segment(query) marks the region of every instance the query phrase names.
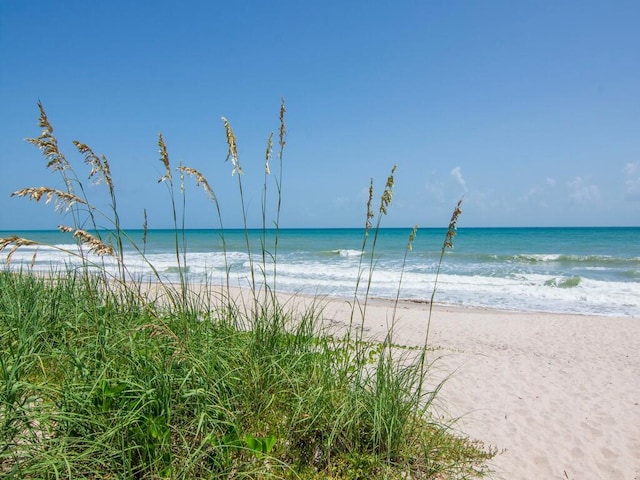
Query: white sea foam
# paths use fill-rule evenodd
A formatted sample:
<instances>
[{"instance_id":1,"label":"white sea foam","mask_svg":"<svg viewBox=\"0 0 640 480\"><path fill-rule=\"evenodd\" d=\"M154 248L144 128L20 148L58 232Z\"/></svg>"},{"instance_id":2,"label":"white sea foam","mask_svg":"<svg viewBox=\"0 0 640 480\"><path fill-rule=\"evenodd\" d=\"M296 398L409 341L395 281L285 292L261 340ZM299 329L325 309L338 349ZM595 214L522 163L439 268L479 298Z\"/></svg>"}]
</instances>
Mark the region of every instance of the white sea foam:
<instances>
[{"instance_id":1,"label":"white sea foam","mask_svg":"<svg viewBox=\"0 0 640 480\"><path fill-rule=\"evenodd\" d=\"M435 301L460 305L500 308L515 310L634 316L640 317L640 261L636 249L617 256L615 242L605 249L590 246L559 248L555 242L541 249L532 236L524 246L496 248L487 236L486 244L472 251L462 248L449 252L442 266ZM251 280L250 267L253 263L256 282L271 281L276 269L278 289L303 293L352 297L357 284L361 296L368 288L370 296L394 299L398 293L404 251L396 244L385 246L383 236L373 260L373 276L369 282L369 252L364 259L362 251L355 248L331 248L331 245L359 245L361 238L345 236L328 241L325 233L295 233L295 241L286 245L282 236L275 267L269 254L263 260L261 251L254 252L252 259L244 251L209 251L213 242L201 240L196 250L181 254L179 262L173 249L160 242L150 244L146 258L131 250L125 252L124 261L133 278L155 280L152 264L162 281L177 281L181 272L194 282L225 282L228 278L232 285L247 286ZM421 249L417 247L409 256L402 279L400 298L429 301L433 290L440 249ZM53 270L63 271L81 265L81 259L64 251L77 252L77 245L61 242L56 245L19 248L13 255L11 268L30 268L47 273ZM88 260L114 274L118 273L116 259L89 255ZM243 236L239 235L232 243L241 250ZM36 260L32 267L33 254L37 251ZM189 245L194 245L195 240L189 238Z\"/></svg>"},{"instance_id":2,"label":"white sea foam","mask_svg":"<svg viewBox=\"0 0 640 480\"><path fill-rule=\"evenodd\" d=\"M560 260L562 256L559 254L520 254L512 257L515 261L533 262L531 263L540 262L552 262Z\"/></svg>"},{"instance_id":3,"label":"white sea foam","mask_svg":"<svg viewBox=\"0 0 640 480\"><path fill-rule=\"evenodd\" d=\"M346 249L336 249L338 250L333 250L332 252L337 254L342 257L355 257L363 255L364 252L362 250Z\"/></svg>"},{"instance_id":4,"label":"white sea foam","mask_svg":"<svg viewBox=\"0 0 640 480\"><path fill-rule=\"evenodd\" d=\"M457 274L450 268L439 276L436 297L439 302L463 305L519 310L612 315L640 316L640 283L603 281L579 277L517 272L502 276L471 274ZM295 261L284 259L277 263L277 283L280 289L309 294L334 295L348 297L353 295L360 272L360 294L366 290L365 285L369 284L369 295L375 297L396 298L401 272L397 266L375 267L370 283L368 279L368 265L358 270L360 262ZM189 268L182 271L195 281L226 281L226 268L230 268L230 280L233 285L249 286L249 255L239 252L222 253L188 253L185 260ZM148 262L152 263L163 280L174 281L179 279L178 264L175 254L165 253L149 254L146 261L139 254L127 253L125 262L134 278L154 278ZM430 298L435 279L435 269L418 268L403 273L400 298L426 300ZM80 263L78 258L52 248L39 251L34 269L50 271L54 264L61 270ZM118 269L115 260L108 257L89 256L90 261L116 274ZM31 265L33 251L19 250L14 254L13 265ZM263 280L261 258L253 257L259 283ZM271 280L272 265L269 260L266 270L267 281Z\"/></svg>"}]
</instances>

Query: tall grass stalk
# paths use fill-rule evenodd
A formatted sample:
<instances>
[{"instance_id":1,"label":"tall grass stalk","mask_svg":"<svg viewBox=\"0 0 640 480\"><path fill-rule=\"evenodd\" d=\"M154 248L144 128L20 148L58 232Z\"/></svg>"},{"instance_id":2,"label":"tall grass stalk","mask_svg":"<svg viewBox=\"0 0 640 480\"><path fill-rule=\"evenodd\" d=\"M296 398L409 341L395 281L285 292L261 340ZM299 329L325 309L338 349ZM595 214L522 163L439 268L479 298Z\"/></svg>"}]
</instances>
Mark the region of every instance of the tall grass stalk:
<instances>
[{"instance_id":1,"label":"tall grass stalk","mask_svg":"<svg viewBox=\"0 0 640 480\"><path fill-rule=\"evenodd\" d=\"M192 177L196 180L196 186L201 187L210 201L214 204L216 211L216 216L219 227L219 235L221 242L221 247L223 255L224 268L225 272L225 280L224 284L226 289L226 294L230 297L230 270L225 236L224 232L225 230L221 211L217 196L205 176L199 171L194 168L185 166L180 166L179 169L183 175L188 175Z\"/></svg>"},{"instance_id":2,"label":"tall grass stalk","mask_svg":"<svg viewBox=\"0 0 640 480\"><path fill-rule=\"evenodd\" d=\"M372 227L372 220L374 216L372 209L372 205L374 194L373 179L370 179L370 183L368 196L366 218L361 249L359 257L356 281L354 288L354 293L350 313L349 325L346 338L348 343L351 339L351 335L353 328L356 306L360 312L359 299L358 294L364 270L363 267L363 258L365 251L370 230Z\"/></svg>"},{"instance_id":3,"label":"tall grass stalk","mask_svg":"<svg viewBox=\"0 0 640 480\"><path fill-rule=\"evenodd\" d=\"M269 163L271 159L273 146L273 132L271 132L268 138L265 156L264 181L263 185L261 202L262 212L262 230L261 243L262 263L261 268L263 280L264 296L264 303L267 304L269 291L267 287L268 283L267 272L267 256L269 255L267 249L267 218L266 214L267 208L267 182L268 178L271 173Z\"/></svg>"},{"instance_id":4,"label":"tall grass stalk","mask_svg":"<svg viewBox=\"0 0 640 480\"><path fill-rule=\"evenodd\" d=\"M81 197L83 197L83 204L88 204L84 190L75 173L71 165L59 148L57 139L54 135L54 130L46 114L42 103L38 101L39 117L39 125L42 129L41 133L38 137L28 138L25 140L40 149L47 162L47 167L55 172L59 172L68 193L75 197L75 185L79 186L81 190ZM72 214L74 223L79 228L84 228L84 219L81 215L81 211L77 205L69 205L68 207ZM95 224L92 215L92 210L88 209L87 213L92 219L93 226Z\"/></svg>"},{"instance_id":5,"label":"tall grass stalk","mask_svg":"<svg viewBox=\"0 0 640 480\"><path fill-rule=\"evenodd\" d=\"M228 151L226 161L231 160L232 166L232 176L237 173L238 188L240 196L241 210L246 248L249 262L250 278L250 289L252 294L253 300L252 310L257 310L258 302L253 255L249 235L249 230L247 218L247 209L245 203L242 179L243 170L239 162L239 157L235 134L228 120L224 117L222 117L223 124L225 129Z\"/></svg>"},{"instance_id":6,"label":"tall grass stalk","mask_svg":"<svg viewBox=\"0 0 640 480\"><path fill-rule=\"evenodd\" d=\"M66 189L64 195L78 200L64 203L64 210L71 213L74 232L85 232L89 230L96 232L98 242L104 242L100 235L94 209L90 203L82 181L78 177L74 168L59 148L57 139L54 134L54 130L43 107L42 103L38 100L39 124L42 130L38 137L29 138L25 140L39 149L47 162L47 168L55 172L59 172ZM81 237L74 235L80 254L84 256L83 249L85 245ZM41 186L39 189L23 189L22 192L29 190L43 190ZM40 200L31 195L31 199ZM20 196L20 191L13 194ZM60 191L57 199L61 199ZM47 202L52 198L48 195ZM109 165L105 160L107 170ZM78 195L75 190L80 191ZM97 173L92 170L92 174Z\"/></svg>"},{"instance_id":7,"label":"tall grass stalk","mask_svg":"<svg viewBox=\"0 0 640 480\"><path fill-rule=\"evenodd\" d=\"M277 193L277 203L275 223L275 234L273 260L273 291L277 293L277 261L280 230L280 219L282 203L283 165L283 156L286 143L286 129L285 116L286 110L284 97L282 97L279 115L280 126L279 127L279 145L278 158L279 166L278 175L275 181Z\"/></svg>"},{"instance_id":8,"label":"tall grass stalk","mask_svg":"<svg viewBox=\"0 0 640 480\"><path fill-rule=\"evenodd\" d=\"M385 340L385 342L390 343L395 329L395 323L397 316L397 309L400 299L407 259L409 254L413 249L413 245L418 231L419 226L416 224L412 229L408 237L406 247L404 251L402 263L400 270L400 275L396 292L396 295L393 306L391 325L388 329L387 337L389 341Z\"/></svg>"},{"instance_id":9,"label":"tall grass stalk","mask_svg":"<svg viewBox=\"0 0 640 480\"><path fill-rule=\"evenodd\" d=\"M429 336L435 298L441 268L447 249L453 248L453 241L457 231L457 225L458 219L462 211L462 199L460 199L453 211L442 246L436 269L433 288L431 294L424 341L420 357L420 370L419 379L418 398L420 398L422 393L422 387L426 373L426 360L427 350L429 343Z\"/></svg>"},{"instance_id":10,"label":"tall grass stalk","mask_svg":"<svg viewBox=\"0 0 640 480\"><path fill-rule=\"evenodd\" d=\"M92 167L89 177L89 181L95 176L94 184L99 184L102 180L107 187L109 193L111 214L113 219L114 233L114 239L116 243L116 252L119 260L118 265L121 278L125 276L124 267L124 257L123 234L120 222L117 205L117 198L115 194L115 189L111 174L110 165L105 155L100 157L94 153L92 149L87 145L75 140L74 144L79 152L84 155L86 164Z\"/></svg>"},{"instance_id":11,"label":"tall grass stalk","mask_svg":"<svg viewBox=\"0 0 640 480\"><path fill-rule=\"evenodd\" d=\"M180 282L180 292L181 300L186 306L186 292L187 286L182 255L183 255L184 242L180 242L180 232L184 232L184 228L180 228L178 220L178 213L176 204L173 178L169 155L167 149L162 132L158 136L158 143L160 159L165 168L165 172L158 182L166 185L168 191L171 204L171 212L173 225L174 239L174 252L177 264L177 268Z\"/></svg>"},{"instance_id":12,"label":"tall grass stalk","mask_svg":"<svg viewBox=\"0 0 640 480\"><path fill-rule=\"evenodd\" d=\"M394 165L388 177L382 194L380 198L380 204L378 212L377 220L374 230L373 239L371 245L371 252L369 256L369 260L365 293L363 302L358 304L360 318L360 322L356 338L356 350L357 362L360 363L366 353L366 348L360 348L363 344L365 322L368 303L372 281L376 263L377 263L375 258L377 241L381 226L382 218L387 215L389 206L392 202L392 196L394 181L394 177L397 165ZM360 376L356 376L358 383L361 379ZM369 219L369 211L366 218Z\"/></svg>"},{"instance_id":13,"label":"tall grass stalk","mask_svg":"<svg viewBox=\"0 0 640 480\"><path fill-rule=\"evenodd\" d=\"M441 268L447 249L453 248L453 240L456 234L458 218L462 212L461 205L462 207L462 199L458 201L458 202L452 214L450 222L443 242L439 259L436 269L434 284L431 295L427 326L424 344L428 344L429 333L432 315L433 313L433 307Z\"/></svg>"}]
</instances>

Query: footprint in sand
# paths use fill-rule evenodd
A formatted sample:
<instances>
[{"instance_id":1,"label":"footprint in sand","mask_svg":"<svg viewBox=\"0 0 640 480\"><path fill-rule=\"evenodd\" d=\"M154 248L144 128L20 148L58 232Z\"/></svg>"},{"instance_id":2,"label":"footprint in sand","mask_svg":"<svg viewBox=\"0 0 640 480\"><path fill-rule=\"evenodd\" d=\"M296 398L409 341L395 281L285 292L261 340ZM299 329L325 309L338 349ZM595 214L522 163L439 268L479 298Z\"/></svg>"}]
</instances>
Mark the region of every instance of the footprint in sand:
<instances>
[{"instance_id":1,"label":"footprint in sand","mask_svg":"<svg viewBox=\"0 0 640 480\"><path fill-rule=\"evenodd\" d=\"M571 449L571 454L574 459L580 459L584 457L584 453L581 448L575 447Z\"/></svg>"},{"instance_id":2,"label":"footprint in sand","mask_svg":"<svg viewBox=\"0 0 640 480\"><path fill-rule=\"evenodd\" d=\"M589 431L588 432L593 436L591 437L597 438L602 437L603 434L601 430L595 427L584 421L579 425L584 429Z\"/></svg>"},{"instance_id":3,"label":"footprint in sand","mask_svg":"<svg viewBox=\"0 0 640 480\"><path fill-rule=\"evenodd\" d=\"M605 459L610 460L614 459L619 457L619 454L605 447L604 447L600 449L601 454L603 455Z\"/></svg>"}]
</instances>

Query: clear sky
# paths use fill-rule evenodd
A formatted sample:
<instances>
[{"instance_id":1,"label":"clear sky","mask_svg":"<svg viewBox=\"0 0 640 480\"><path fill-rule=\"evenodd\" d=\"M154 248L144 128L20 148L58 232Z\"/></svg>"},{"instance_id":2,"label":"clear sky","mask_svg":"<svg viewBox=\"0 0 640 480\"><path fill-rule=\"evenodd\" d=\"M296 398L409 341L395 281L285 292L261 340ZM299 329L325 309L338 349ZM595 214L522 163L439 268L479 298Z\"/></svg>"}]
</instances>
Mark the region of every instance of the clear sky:
<instances>
[{"instance_id":1,"label":"clear sky","mask_svg":"<svg viewBox=\"0 0 640 480\"><path fill-rule=\"evenodd\" d=\"M260 226L265 143L270 131L278 132L280 97L286 99L287 145L284 157L281 227L357 227L364 224L369 179L373 177L378 198L391 167L397 163L395 193L384 226L446 226L456 201L465 196L460 226L579 226L640 225L640 1L555 0L417 1L172 1L0 0L0 229L52 228L69 221L49 207L9 196L11 192L28 186L62 187L59 176L48 171L37 149L23 139L39 135L37 101L42 101L65 153L83 179L90 173L71 142L77 139L109 158L124 226L141 227L146 206L151 229L171 226L168 190L156 181L164 174L158 153L157 134L163 132L173 166L181 162L202 171L219 197L226 227L242 226L236 176L232 178L221 116L228 117L237 137L250 224ZM218 226L212 203L189 181L186 225L193 228ZM104 206L104 186L90 186L87 193Z\"/></svg>"}]
</instances>

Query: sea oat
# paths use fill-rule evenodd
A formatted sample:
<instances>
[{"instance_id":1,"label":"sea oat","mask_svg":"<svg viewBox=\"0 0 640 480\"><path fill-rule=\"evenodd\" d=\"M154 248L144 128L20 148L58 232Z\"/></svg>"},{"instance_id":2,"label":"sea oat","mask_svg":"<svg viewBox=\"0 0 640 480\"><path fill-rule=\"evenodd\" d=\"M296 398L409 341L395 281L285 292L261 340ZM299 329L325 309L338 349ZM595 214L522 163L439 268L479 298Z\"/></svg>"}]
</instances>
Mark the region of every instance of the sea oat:
<instances>
[{"instance_id":1,"label":"sea oat","mask_svg":"<svg viewBox=\"0 0 640 480\"><path fill-rule=\"evenodd\" d=\"M372 221L374 217L374 214L371 207L373 199L374 192L373 183L373 178L371 178L370 181L369 193L367 205L367 211L365 227L365 235L368 235L369 230L372 228Z\"/></svg>"},{"instance_id":2,"label":"sea oat","mask_svg":"<svg viewBox=\"0 0 640 480\"><path fill-rule=\"evenodd\" d=\"M7 237L3 238L0 238L0 252L20 237L14 236Z\"/></svg>"},{"instance_id":3,"label":"sea oat","mask_svg":"<svg viewBox=\"0 0 640 480\"><path fill-rule=\"evenodd\" d=\"M271 132L268 138L266 151L265 156L265 171L266 175L268 175L272 172L270 172L269 162L271 158L272 154L272 144L273 132Z\"/></svg>"},{"instance_id":4,"label":"sea oat","mask_svg":"<svg viewBox=\"0 0 640 480\"><path fill-rule=\"evenodd\" d=\"M283 150L286 144L286 133L285 122L284 118L286 110L285 105L285 100L282 96L281 103L280 114L279 116L280 120L279 141L280 149L279 154L279 158L282 159Z\"/></svg>"},{"instance_id":5,"label":"sea oat","mask_svg":"<svg viewBox=\"0 0 640 480\"><path fill-rule=\"evenodd\" d=\"M454 210L445 236L436 270L434 283L429 304L429 310L427 318L427 325L421 358L419 389L422 389L422 380L424 379L425 369L425 361L428 342L436 289L443 261L447 248L453 248L453 239L456 234L458 217L462 212L461 207L462 199L458 201L458 202Z\"/></svg>"},{"instance_id":6,"label":"sea oat","mask_svg":"<svg viewBox=\"0 0 640 480\"><path fill-rule=\"evenodd\" d=\"M416 224L413 228L409 236L407 245L407 249L408 251L412 251L413 245L413 243L415 239L419 225Z\"/></svg>"},{"instance_id":7,"label":"sea oat","mask_svg":"<svg viewBox=\"0 0 640 480\"><path fill-rule=\"evenodd\" d=\"M165 167L165 173L160 179L157 183L165 182L163 181L167 180L171 183L172 177L170 163L165 142L161 132L159 135L158 143L160 156L160 160Z\"/></svg>"},{"instance_id":8,"label":"sea oat","mask_svg":"<svg viewBox=\"0 0 640 480\"><path fill-rule=\"evenodd\" d=\"M213 190L204 176L204 175L197 170L193 168L180 165L178 168L183 174L187 174L194 177L196 180L196 185L202 187L205 192L210 199L214 202L217 201ZM145 213L146 216L146 210Z\"/></svg>"},{"instance_id":9,"label":"sea oat","mask_svg":"<svg viewBox=\"0 0 640 480\"><path fill-rule=\"evenodd\" d=\"M0 239L0 252L8 246L12 244L19 246L17 247L32 245L38 245L38 242L37 242L24 238L13 235L14 236L7 237Z\"/></svg>"},{"instance_id":10,"label":"sea oat","mask_svg":"<svg viewBox=\"0 0 640 480\"><path fill-rule=\"evenodd\" d=\"M143 210L144 219L143 222L143 237L142 242L143 240L143 245L146 245L147 241L148 227L148 223L147 210L145 207Z\"/></svg>"},{"instance_id":11,"label":"sea oat","mask_svg":"<svg viewBox=\"0 0 640 480\"><path fill-rule=\"evenodd\" d=\"M113 188L113 184L109 164L105 156L99 157L94 153L90 147L74 139L73 143L79 151L85 158L85 163L91 167L91 171L88 178L91 179L98 174L100 174L111 191ZM94 180L94 184L98 184L100 181L100 177L98 177Z\"/></svg>"},{"instance_id":12,"label":"sea oat","mask_svg":"<svg viewBox=\"0 0 640 480\"><path fill-rule=\"evenodd\" d=\"M453 240L456 234L458 217L462 212L461 208L462 198L457 204L452 215L442 248L443 252L447 248L453 248Z\"/></svg>"},{"instance_id":13,"label":"sea oat","mask_svg":"<svg viewBox=\"0 0 640 480\"><path fill-rule=\"evenodd\" d=\"M185 191L184 181L185 173L183 169L185 167L181 164L183 163L181 161L180 164L177 168L177 169L180 173L180 190L183 195L184 195Z\"/></svg>"},{"instance_id":14,"label":"sea oat","mask_svg":"<svg viewBox=\"0 0 640 480\"><path fill-rule=\"evenodd\" d=\"M40 111L39 126L43 129L41 135L36 138L27 138L26 141L38 147L48 161L47 166L55 171L63 171L72 167L58 148L57 140L53 134L53 128L49 122L41 102L38 102L38 107Z\"/></svg>"},{"instance_id":15,"label":"sea oat","mask_svg":"<svg viewBox=\"0 0 640 480\"><path fill-rule=\"evenodd\" d=\"M6 263L7 265L11 263L11 260L13 255L18 249L22 245L16 244L9 250L9 252L6 258Z\"/></svg>"},{"instance_id":16,"label":"sea oat","mask_svg":"<svg viewBox=\"0 0 640 480\"><path fill-rule=\"evenodd\" d=\"M381 197L380 213L386 215L387 213L387 207L391 204L392 200L392 190L394 183L394 175L397 165L394 165L388 178L385 187L384 191Z\"/></svg>"},{"instance_id":17,"label":"sea oat","mask_svg":"<svg viewBox=\"0 0 640 480\"><path fill-rule=\"evenodd\" d=\"M13 244L7 255L6 260L6 264L9 264L13 255L20 247L34 245L39 245L37 242L13 235L9 237L4 238L0 238L0 253L9 246Z\"/></svg>"},{"instance_id":18,"label":"sea oat","mask_svg":"<svg viewBox=\"0 0 640 480\"><path fill-rule=\"evenodd\" d=\"M12 193L11 196L23 197L28 196L30 200L33 200L39 202L44 195L46 198L45 204L50 203L53 198L56 197L55 207L55 211L64 208L67 212L75 203L86 204L84 200L70 193L47 187L28 187Z\"/></svg>"},{"instance_id":19,"label":"sea oat","mask_svg":"<svg viewBox=\"0 0 640 480\"><path fill-rule=\"evenodd\" d=\"M36 248L32 256L32 258L30 264L30 268L34 269L32 268L34 267L36 262L36 258L38 254L39 250L39 248Z\"/></svg>"},{"instance_id":20,"label":"sea oat","mask_svg":"<svg viewBox=\"0 0 640 480\"><path fill-rule=\"evenodd\" d=\"M226 139L228 146L228 153L227 157L225 161L230 159L233 167L232 172L232 176L237 172L239 176L243 173L242 169L239 163L239 159L235 135L228 121L225 117L221 117L225 128L226 135Z\"/></svg>"},{"instance_id":21,"label":"sea oat","mask_svg":"<svg viewBox=\"0 0 640 480\"><path fill-rule=\"evenodd\" d=\"M71 227L63 225L59 225L58 228L61 232L66 233L73 232L73 237L78 239L84 245L88 247L89 253L93 253L100 256L114 256L115 254L113 247L111 245L107 245L103 242L85 230L79 229L75 229Z\"/></svg>"}]
</instances>

